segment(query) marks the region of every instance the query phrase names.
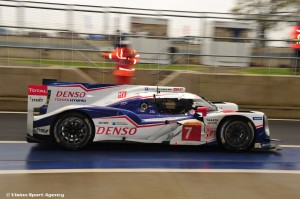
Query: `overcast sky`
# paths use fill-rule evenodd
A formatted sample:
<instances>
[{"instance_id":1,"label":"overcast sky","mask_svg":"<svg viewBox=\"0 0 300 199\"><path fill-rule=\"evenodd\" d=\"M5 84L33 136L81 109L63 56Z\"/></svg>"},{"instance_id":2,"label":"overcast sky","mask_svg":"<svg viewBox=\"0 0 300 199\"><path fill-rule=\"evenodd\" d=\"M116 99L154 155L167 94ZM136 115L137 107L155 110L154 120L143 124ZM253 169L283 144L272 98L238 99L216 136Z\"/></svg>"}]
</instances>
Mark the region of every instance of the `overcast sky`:
<instances>
[{"instance_id":1,"label":"overcast sky","mask_svg":"<svg viewBox=\"0 0 300 199\"><path fill-rule=\"evenodd\" d=\"M186 11L201 12L210 12L229 13L231 9L235 6L237 0L154 0L84 0L30 0L30 1L54 3L88 5L110 7L123 7L138 8L162 10ZM128 15L112 14L106 15L101 13L75 12L72 16L72 29L77 32L108 34L114 34L117 29L119 29L123 32L130 32L130 20ZM32 9L26 8L24 11L24 17L21 17L23 21L21 24L28 27L49 28L70 29L68 25L70 22L67 12L63 11L48 10L42 9ZM206 25L202 25L214 19L206 19L201 21L201 19L183 18L169 18L169 36L173 37L177 37L189 35L198 36L204 36L203 33ZM19 9L12 7L0 7L0 25L18 25L20 20L20 16L18 17ZM284 25L274 30L270 30L268 33L269 38L276 39L288 39L289 27ZM0 2L4 4L9 4L9 2L1 1ZM162 13L155 13L157 18ZM217 15L219 16L228 17L228 15ZM47 5L38 5L42 7ZM62 8L66 8L65 6L61 7Z\"/></svg>"},{"instance_id":2,"label":"overcast sky","mask_svg":"<svg viewBox=\"0 0 300 199\"><path fill-rule=\"evenodd\" d=\"M100 11L99 13L83 12L74 12L71 17L64 11L24 8L21 13L19 8L11 7L1 7L0 18L0 24L14 26L14 25L26 27L69 29L78 32L96 33L105 34L114 34L117 29L119 29L123 32L130 32L130 16L128 15L113 14L107 15L101 13L102 10L98 8L88 8L95 10L95 9ZM30 0L37 2L59 3L62 4L90 5L108 7L122 7L137 8L161 10L188 11L199 12L215 12L228 13L234 6L236 0L152 0L84 0ZM191 35L198 36L202 34L203 21L201 19L181 18L176 18L164 17L169 20L169 36L180 36ZM16 5L39 6L46 7L47 5L38 4L21 3ZM152 12L153 16L154 17L158 18L161 13ZM72 7L58 6L61 8L70 8ZM104 11L111 11L113 10L108 8ZM124 12L132 12L134 11L127 10ZM87 9L78 7L75 9ZM0 2L2 3L11 4L8 2ZM177 13L177 15L181 15L184 13ZM25 15L20 17L20 13ZM53 7L51 4L48 7ZM137 11L140 13L144 11ZM17 3L11 3L15 5ZM70 29L70 24L72 25Z\"/></svg>"},{"instance_id":3,"label":"overcast sky","mask_svg":"<svg viewBox=\"0 0 300 199\"><path fill-rule=\"evenodd\" d=\"M41 0L38 2L50 2L70 4L83 4L88 5L107 6L126 7L145 8L150 9L171 10L191 11L204 12L229 12L231 8L235 5L236 0L84 0L86 1L78 0ZM37 0L30 0L33 1L39 1Z\"/></svg>"}]
</instances>

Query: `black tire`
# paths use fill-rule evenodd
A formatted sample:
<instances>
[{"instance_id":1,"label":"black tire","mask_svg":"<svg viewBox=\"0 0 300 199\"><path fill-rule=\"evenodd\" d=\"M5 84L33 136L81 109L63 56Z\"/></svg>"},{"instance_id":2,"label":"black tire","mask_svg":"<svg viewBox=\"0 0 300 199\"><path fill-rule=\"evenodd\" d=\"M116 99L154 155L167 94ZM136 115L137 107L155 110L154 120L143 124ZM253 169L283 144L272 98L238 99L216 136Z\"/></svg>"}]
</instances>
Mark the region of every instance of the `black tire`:
<instances>
[{"instance_id":1,"label":"black tire","mask_svg":"<svg viewBox=\"0 0 300 199\"><path fill-rule=\"evenodd\" d=\"M57 120L54 125L53 132L54 139L56 143L68 149L74 150L78 150L83 148L85 147L93 140L94 136L94 132L92 123L89 119L88 117L83 114L76 112L70 112L62 115Z\"/></svg>"},{"instance_id":2,"label":"black tire","mask_svg":"<svg viewBox=\"0 0 300 199\"><path fill-rule=\"evenodd\" d=\"M246 120L247 119L239 118L232 118L224 121L219 129L217 138L219 142L225 148L230 151L237 152L245 151L250 149L252 147L255 135L253 126L252 126L251 122Z\"/></svg>"}]
</instances>

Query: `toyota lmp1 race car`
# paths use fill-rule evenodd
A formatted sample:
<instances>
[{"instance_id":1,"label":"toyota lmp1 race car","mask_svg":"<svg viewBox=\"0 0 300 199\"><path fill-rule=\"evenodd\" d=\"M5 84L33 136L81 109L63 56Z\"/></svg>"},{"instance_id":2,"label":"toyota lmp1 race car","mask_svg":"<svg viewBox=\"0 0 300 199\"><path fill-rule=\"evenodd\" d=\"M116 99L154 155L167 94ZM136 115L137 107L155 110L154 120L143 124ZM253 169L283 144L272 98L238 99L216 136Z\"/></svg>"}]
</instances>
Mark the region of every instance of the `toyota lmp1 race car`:
<instances>
[{"instance_id":1,"label":"toyota lmp1 race car","mask_svg":"<svg viewBox=\"0 0 300 199\"><path fill-rule=\"evenodd\" d=\"M49 142L54 142L68 149L75 150L82 149L92 142L106 142L111 141L149 143L163 143L173 145L207 145L218 144L231 151L238 152L253 149L278 149L271 142L267 118L264 113L252 111L238 111L238 105L231 103L213 103L197 95L185 92L185 87L172 87L129 85L99 84L56 82L52 81L41 85L28 85L28 92L27 141L36 143Z\"/></svg>"}]
</instances>

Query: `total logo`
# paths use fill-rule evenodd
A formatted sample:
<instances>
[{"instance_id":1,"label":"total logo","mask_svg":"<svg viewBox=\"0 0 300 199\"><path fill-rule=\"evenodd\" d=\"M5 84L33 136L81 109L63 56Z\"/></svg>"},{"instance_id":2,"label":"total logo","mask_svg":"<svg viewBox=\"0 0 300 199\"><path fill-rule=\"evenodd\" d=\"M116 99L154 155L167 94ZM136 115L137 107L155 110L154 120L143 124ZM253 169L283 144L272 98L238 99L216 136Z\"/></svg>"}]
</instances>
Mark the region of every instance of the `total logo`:
<instances>
[{"instance_id":1,"label":"total logo","mask_svg":"<svg viewBox=\"0 0 300 199\"><path fill-rule=\"evenodd\" d=\"M28 95L44 96L47 96L48 92L47 90L47 86L41 85L29 85L28 88Z\"/></svg>"}]
</instances>

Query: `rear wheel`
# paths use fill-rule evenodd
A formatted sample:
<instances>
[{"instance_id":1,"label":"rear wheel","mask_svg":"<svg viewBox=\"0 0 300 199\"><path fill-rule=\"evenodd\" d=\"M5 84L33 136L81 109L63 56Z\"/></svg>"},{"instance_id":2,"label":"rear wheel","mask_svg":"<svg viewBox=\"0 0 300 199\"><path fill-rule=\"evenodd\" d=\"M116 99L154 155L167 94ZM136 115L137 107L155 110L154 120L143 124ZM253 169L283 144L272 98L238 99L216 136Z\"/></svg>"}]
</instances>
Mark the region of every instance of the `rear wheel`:
<instances>
[{"instance_id":1,"label":"rear wheel","mask_svg":"<svg viewBox=\"0 0 300 199\"><path fill-rule=\"evenodd\" d=\"M66 113L59 117L57 121L55 122L53 130L53 134L55 141L55 142L64 147L73 150L78 150L83 148L89 144L92 140L94 136L93 128L92 126L92 122L83 114L76 112L69 112L71 113Z\"/></svg>"},{"instance_id":2,"label":"rear wheel","mask_svg":"<svg viewBox=\"0 0 300 199\"><path fill-rule=\"evenodd\" d=\"M230 151L238 152L248 150L251 146L252 148L253 141L255 136L253 127L250 121L245 120L247 119L239 118L233 118L231 119L227 119L226 121L222 123L218 133L218 139L224 147Z\"/></svg>"}]
</instances>

